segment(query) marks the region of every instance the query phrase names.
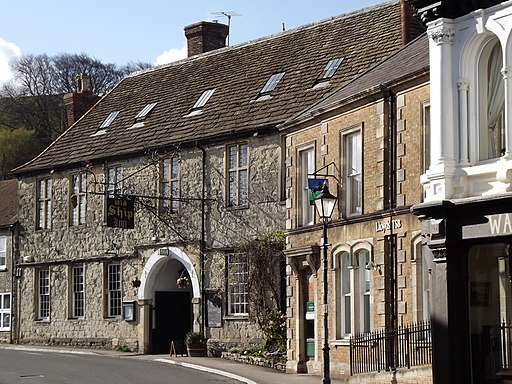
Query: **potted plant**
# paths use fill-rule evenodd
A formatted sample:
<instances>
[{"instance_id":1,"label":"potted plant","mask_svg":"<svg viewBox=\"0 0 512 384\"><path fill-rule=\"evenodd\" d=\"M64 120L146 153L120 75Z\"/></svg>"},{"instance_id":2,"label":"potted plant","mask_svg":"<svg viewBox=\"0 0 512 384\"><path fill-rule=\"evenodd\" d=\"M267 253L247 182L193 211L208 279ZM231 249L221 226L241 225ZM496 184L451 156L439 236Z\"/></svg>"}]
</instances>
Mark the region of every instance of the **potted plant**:
<instances>
[{"instance_id":1,"label":"potted plant","mask_svg":"<svg viewBox=\"0 0 512 384\"><path fill-rule=\"evenodd\" d=\"M184 342L187 348L187 352L188 356L193 357L202 357L206 356L206 343L201 333L192 331L189 331L185 336Z\"/></svg>"}]
</instances>

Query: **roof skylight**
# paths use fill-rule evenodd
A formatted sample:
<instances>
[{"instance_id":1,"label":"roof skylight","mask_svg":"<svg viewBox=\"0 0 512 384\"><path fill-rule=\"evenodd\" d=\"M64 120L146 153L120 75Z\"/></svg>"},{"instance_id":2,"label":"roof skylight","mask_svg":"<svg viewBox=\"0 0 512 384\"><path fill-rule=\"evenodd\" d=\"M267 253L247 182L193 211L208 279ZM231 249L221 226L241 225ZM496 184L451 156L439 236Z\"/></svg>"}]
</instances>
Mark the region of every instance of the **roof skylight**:
<instances>
[{"instance_id":1,"label":"roof skylight","mask_svg":"<svg viewBox=\"0 0 512 384\"><path fill-rule=\"evenodd\" d=\"M279 72L281 73L277 73L273 74L261 90L259 95L261 96L270 94L273 91L284 76L286 72Z\"/></svg>"},{"instance_id":2,"label":"roof skylight","mask_svg":"<svg viewBox=\"0 0 512 384\"><path fill-rule=\"evenodd\" d=\"M323 70L317 81L319 82L323 81L327 81L333 77L341 63L343 62L343 58L336 58L338 59L333 59L329 61Z\"/></svg>"},{"instance_id":3,"label":"roof skylight","mask_svg":"<svg viewBox=\"0 0 512 384\"><path fill-rule=\"evenodd\" d=\"M110 113L100 126L99 129L100 130L108 128L119 113L119 111L112 111L114 112L110 112Z\"/></svg>"},{"instance_id":4,"label":"roof skylight","mask_svg":"<svg viewBox=\"0 0 512 384\"><path fill-rule=\"evenodd\" d=\"M151 103L146 105L135 117L135 122L140 122L144 121L147 116L156 105L158 103L154 102L156 103Z\"/></svg>"},{"instance_id":5,"label":"roof skylight","mask_svg":"<svg viewBox=\"0 0 512 384\"><path fill-rule=\"evenodd\" d=\"M107 131L107 129L112 123L119 113L121 111L114 111L109 113L109 114L96 131L92 136L97 136L105 134Z\"/></svg>"},{"instance_id":6,"label":"roof skylight","mask_svg":"<svg viewBox=\"0 0 512 384\"><path fill-rule=\"evenodd\" d=\"M211 89L204 91L196 102L193 106L192 109L195 110L203 108L213 94L216 90L217 89Z\"/></svg>"}]
</instances>

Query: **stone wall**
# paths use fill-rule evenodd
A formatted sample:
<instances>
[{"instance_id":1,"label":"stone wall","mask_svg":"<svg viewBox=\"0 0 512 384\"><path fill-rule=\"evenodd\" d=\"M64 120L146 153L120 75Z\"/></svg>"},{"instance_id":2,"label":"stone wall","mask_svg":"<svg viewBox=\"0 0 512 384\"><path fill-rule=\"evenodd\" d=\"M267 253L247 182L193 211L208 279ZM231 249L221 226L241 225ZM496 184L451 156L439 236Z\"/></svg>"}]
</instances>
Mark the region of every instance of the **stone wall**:
<instances>
[{"instance_id":1,"label":"stone wall","mask_svg":"<svg viewBox=\"0 0 512 384\"><path fill-rule=\"evenodd\" d=\"M137 195L135 206L135 229L110 228L105 225L104 173L106 164L93 164L86 167L52 170L22 177L20 185L20 221L22 226L21 249L23 276L20 280L21 305L20 318L20 342L85 346L109 348L124 344L134 351L140 349L150 331L142 321L128 322L118 318L105 318L105 265L111 262L120 262L122 266L122 301L136 301L139 293L133 282L142 279L143 269L150 257L164 247L171 246L179 248L189 257L200 284L201 266L199 245L201 238L202 153L198 148L171 148L166 151L154 152L146 156L109 162L107 166L121 166L123 170L123 193ZM231 318L226 315L226 252L271 230L281 229L284 221L284 207L279 200L278 188L280 159L279 136L259 135L247 139L249 151L249 203L247 207L227 207L225 200L226 146L222 144L206 146L205 213L205 290L216 293L223 302L222 326L207 329L207 337L216 341L220 346L262 340L255 323L249 318ZM154 212L159 200L159 159L168 156L180 156L180 196L183 200L177 213L165 212L157 216ZM87 202L86 223L75 227L69 224L69 175L79 171L87 171ZM35 202L36 180L43 177L51 177L53 182L51 229L35 230L36 207ZM86 273L85 293L86 301L86 312L83 319L71 319L70 265L84 265ZM36 273L42 267L50 269L51 312L49 321L38 321L36 317L37 310ZM195 312L193 318L195 330L201 320L200 312Z\"/></svg>"},{"instance_id":2,"label":"stone wall","mask_svg":"<svg viewBox=\"0 0 512 384\"><path fill-rule=\"evenodd\" d=\"M322 264L322 249L313 250L321 243L322 231L318 221L316 226L298 227L297 198L297 149L314 143L315 150L316 169L333 162L338 166L341 183L338 206L333 215L328 232L328 274L329 342L331 349L331 366L338 375L345 377L350 372L348 339L341 328L344 320L344 313L340 291L340 255L347 251L350 255L350 273L354 282L364 266L357 263L356 250L364 249L370 251L370 315L371 329L380 329L386 325L386 308L387 282L390 278L386 265L385 237L391 233L396 235L397 294L396 303L399 325L412 323L419 320L417 284L420 260L413 260L413 245L420 231L420 222L409 211L410 205L422 202L422 190L419 178L421 172L422 106L429 98L429 85L422 84L397 93L396 105L397 109L396 158L397 173L396 186L397 208L390 212L385 209L385 196L388 186L386 173L385 149L388 145L386 133L387 128L386 105L382 99L331 116L308 127L288 134L286 138L287 172L287 245L288 367L289 372L308 372L318 374L322 368L323 327L322 296L323 289ZM363 214L348 218L344 211L345 186L343 185L344 161L339 155L343 153L341 135L354 129L361 129L362 141L363 170L362 175ZM313 286L315 301L314 324L314 356L305 357L305 313L303 307L308 294L304 288L304 281L309 275ZM352 281L352 333L358 333L361 326L359 314L360 306L356 303L360 286ZM395 221L393 228L385 228L391 221Z\"/></svg>"}]
</instances>

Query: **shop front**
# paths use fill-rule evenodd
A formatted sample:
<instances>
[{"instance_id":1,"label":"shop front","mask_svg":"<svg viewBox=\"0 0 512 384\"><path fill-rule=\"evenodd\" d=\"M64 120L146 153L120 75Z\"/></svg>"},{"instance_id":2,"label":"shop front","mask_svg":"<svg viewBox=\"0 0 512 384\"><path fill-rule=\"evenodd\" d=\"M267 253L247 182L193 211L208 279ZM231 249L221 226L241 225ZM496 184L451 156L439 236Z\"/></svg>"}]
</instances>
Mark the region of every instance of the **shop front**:
<instances>
[{"instance_id":1,"label":"shop front","mask_svg":"<svg viewBox=\"0 0 512 384\"><path fill-rule=\"evenodd\" d=\"M512 317L510 256L512 241L512 196L506 195L500 197L451 200L421 204L412 208L421 221L424 251L427 255L431 276L431 305L433 361L433 375L435 383L454 382L480 384L501 383L512 377L511 362L511 332L510 321Z\"/></svg>"}]
</instances>

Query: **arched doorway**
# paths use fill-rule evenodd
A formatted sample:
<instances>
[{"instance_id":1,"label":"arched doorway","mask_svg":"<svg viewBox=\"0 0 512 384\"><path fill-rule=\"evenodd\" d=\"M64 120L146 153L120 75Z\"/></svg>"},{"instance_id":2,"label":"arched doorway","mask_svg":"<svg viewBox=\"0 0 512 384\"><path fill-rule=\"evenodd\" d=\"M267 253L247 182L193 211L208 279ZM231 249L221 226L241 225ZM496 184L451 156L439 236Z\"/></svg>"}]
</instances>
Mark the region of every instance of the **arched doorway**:
<instances>
[{"instance_id":1,"label":"arched doorway","mask_svg":"<svg viewBox=\"0 0 512 384\"><path fill-rule=\"evenodd\" d=\"M200 294L198 278L190 258L180 249L173 247L167 247L160 249L151 255L143 269L138 296L139 301L149 302L149 306L146 308L148 321L144 322L144 331L145 339L149 340L148 351L154 353L169 353L171 341L178 345L183 341L186 332L192 329L194 318L198 316L192 305L193 298L199 298ZM187 277L189 284L184 287L178 287L176 281L181 276Z\"/></svg>"}]
</instances>

